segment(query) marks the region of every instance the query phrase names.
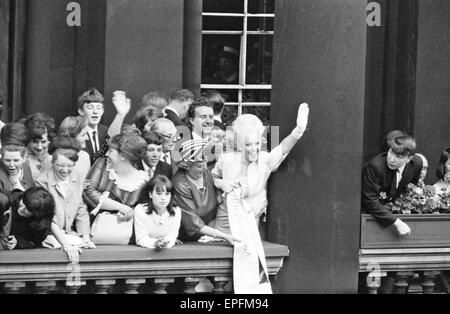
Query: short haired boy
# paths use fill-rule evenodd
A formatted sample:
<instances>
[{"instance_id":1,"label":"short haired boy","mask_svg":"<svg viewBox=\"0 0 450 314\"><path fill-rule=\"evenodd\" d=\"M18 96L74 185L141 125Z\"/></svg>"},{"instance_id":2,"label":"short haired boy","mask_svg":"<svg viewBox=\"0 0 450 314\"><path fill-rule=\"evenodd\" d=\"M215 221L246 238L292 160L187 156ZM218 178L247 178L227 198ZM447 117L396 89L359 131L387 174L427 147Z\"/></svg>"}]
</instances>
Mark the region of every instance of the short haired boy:
<instances>
[{"instance_id":1,"label":"short haired boy","mask_svg":"<svg viewBox=\"0 0 450 314\"><path fill-rule=\"evenodd\" d=\"M406 191L406 188L409 183L417 184L420 178L422 167L422 162L421 158L415 155L416 143L414 137L403 132L395 137L389 142L389 150L376 156L364 165L362 172L362 207L363 211L370 214L384 227L394 225L400 235L405 235L410 234L410 230L409 226L399 219L390 211L386 205L393 201Z\"/></svg>"},{"instance_id":2,"label":"short haired boy","mask_svg":"<svg viewBox=\"0 0 450 314\"><path fill-rule=\"evenodd\" d=\"M101 120L104 113L104 97L97 89L91 88L83 93L78 99L78 111L79 115L85 117L88 122L88 138L86 141L86 145L84 149L90 156L92 165L94 162L94 154L99 151L108 133L108 127L100 123Z\"/></svg>"}]
</instances>

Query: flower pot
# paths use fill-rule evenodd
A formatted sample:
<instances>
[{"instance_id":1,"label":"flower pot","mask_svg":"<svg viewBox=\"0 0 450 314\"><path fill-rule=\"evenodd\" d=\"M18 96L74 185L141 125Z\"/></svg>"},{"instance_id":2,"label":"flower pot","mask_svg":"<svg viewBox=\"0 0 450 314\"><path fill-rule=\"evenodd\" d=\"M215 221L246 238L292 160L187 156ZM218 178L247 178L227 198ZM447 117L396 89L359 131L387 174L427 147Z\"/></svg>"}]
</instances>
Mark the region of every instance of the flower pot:
<instances>
[{"instance_id":1,"label":"flower pot","mask_svg":"<svg viewBox=\"0 0 450 314\"><path fill-rule=\"evenodd\" d=\"M390 226L386 228L382 227L370 214L361 214L361 240L360 245L361 249L386 248L415 248L424 247L428 248L439 247L450 247L450 214L427 214L395 215L400 219L407 224L411 229L411 235L404 237L399 236L394 226Z\"/></svg>"}]
</instances>

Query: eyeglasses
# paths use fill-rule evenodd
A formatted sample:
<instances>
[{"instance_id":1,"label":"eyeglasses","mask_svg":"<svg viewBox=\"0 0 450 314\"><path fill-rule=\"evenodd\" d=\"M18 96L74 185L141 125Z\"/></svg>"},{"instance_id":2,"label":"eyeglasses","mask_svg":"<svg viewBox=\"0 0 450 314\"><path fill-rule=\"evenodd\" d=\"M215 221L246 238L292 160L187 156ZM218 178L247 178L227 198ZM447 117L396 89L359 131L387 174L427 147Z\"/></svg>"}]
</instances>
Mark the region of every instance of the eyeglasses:
<instances>
[{"instance_id":1,"label":"eyeglasses","mask_svg":"<svg viewBox=\"0 0 450 314\"><path fill-rule=\"evenodd\" d=\"M180 140L181 138L180 134L168 135L162 134L158 134L162 137L168 141L171 141L176 142Z\"/></svg>"}]
</instances>

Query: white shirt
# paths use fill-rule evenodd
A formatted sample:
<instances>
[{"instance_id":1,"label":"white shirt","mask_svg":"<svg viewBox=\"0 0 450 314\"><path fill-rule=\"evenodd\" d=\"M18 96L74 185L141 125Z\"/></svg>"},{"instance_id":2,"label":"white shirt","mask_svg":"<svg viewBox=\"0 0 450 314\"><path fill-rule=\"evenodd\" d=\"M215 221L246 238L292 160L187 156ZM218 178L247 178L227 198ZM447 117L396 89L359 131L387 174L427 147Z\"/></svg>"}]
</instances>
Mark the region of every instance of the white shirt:
<instances>
[{"instance_id":1,"label":"white shirt","mask_svg":"<svg viewBox=\"0 0 450 314\"><path fill-rule=\"evenodd\" d=\"M95 129L93 129L90 127L87 128L88 135L92 143L93 141L93 134L94 130L96 133L96 137L95 135L97 150L95 150L95 147L92 147L95 154L100 148L99 142L99 138L98 129L96 125Z\"/></svg>"},{"instance_id":2,"label":"white shirt","mask_svg":"<svg viewBox=\"0 0 450 314\"><path fill-rule=\"evenodd\" d=\"M194 132L192 132L192 139L195 140L209 140L209 135L204 138L203 138Z\"/></svg>"},{"instance_id":3,"label":"white shirt","mask_svg":"<svg viewBox=\"0 0 450 314\"><path fill-rule=\"evenodd\" d=\"M179 113L173 108L169 105L170 106L167 106L163 109L165 116L167 115L166 110L168 109L172 111L179 117L180 117Z\"/></svg>"},{"instance_id":4,"label":"white shirt","mask_svg":"<svg viewBox=\"0 0 450 314\"><path fill-rule=\"evenodd\" d=\"M398 188L398 186L402 178L402 174L406 165L406 164L401 167L397 169L396 174L397 179L396 184L396 188Z\"/></svg>"},{"instance_id":5,"label":"white shirt","mask_svg":"<svg viewBox=\"0 0 450 314\"><path fill-rule=\"evenodd\" d=\"M134 225L135 229L136 244L143 247L150 248L154 248L157 240L162 238L169 241L167 248L173 247L177 238L181 222L181 210L177 207L173 207L175 215L171 216L167 211L160 216L154 210L150 215L146 212L148 208L147 205L140 204L135 207Z\"/></svg>"},{"instance_id":6,"label":"white shirt","mask_svg":"<svg viewBox=\"0 0 450 314\"><path fill-rule=\"evenodd\" d=\"M162 154L160 160L160 161L168 163L170 165L172 164L171 159L171 155L170 151L166 153L164 153ZM166 160L165 158L166 155Z\"/></svg>"},{"instance_id":7,"label":"white shirt","mask_svg":"<svg viewBox=\"0 0 450 314\"><path fill-rule=\"evenodd\" d=\"M151 180L154 175L156 169L156 165L155 167L151 167L151 168L146 164L144 160L142 160L142 163L144 171L148 172L149 174L149 180L150 178Z\"/></svg>"},{"instance_id":8,"label":"white shirt","mask_svg":"<svg viewBox=\"0 0 450 314\"><path fill-rule=\"evenodd\" d=\"M214 120L215 120L222 123L222 119L221 115L214 115Z\"/></svg>"}]
</instances>

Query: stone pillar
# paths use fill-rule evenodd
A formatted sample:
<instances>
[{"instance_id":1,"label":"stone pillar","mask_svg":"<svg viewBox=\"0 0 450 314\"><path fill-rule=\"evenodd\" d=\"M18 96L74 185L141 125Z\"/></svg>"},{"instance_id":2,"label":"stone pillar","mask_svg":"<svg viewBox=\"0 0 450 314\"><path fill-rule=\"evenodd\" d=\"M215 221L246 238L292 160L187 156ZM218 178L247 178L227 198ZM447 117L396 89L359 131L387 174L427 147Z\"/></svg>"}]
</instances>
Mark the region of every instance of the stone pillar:
<instances>
[{"instance_id":1,"label":"stone pillar","mask_svg":"<svg viewBox=\"0 0 450 314\"><path fill-rule=\"evenodd\" d=\"M153 293L156 294L167 294L167 292L166 290L170 283L171 284L175 282L174 278L155 278L154 282L153 283L154 288Z\"/></svg>"},{"instance_id":2,"label":"stone pillar","mask_svg":"<svg viewBox=\"0 0 450 314\"><path fill-rule=\"evenodd\" d=\"M424 154L429 159L429 169L425 183L434 184L437 180L435 176L441 151L446 147L449 147L450 129L448 125L448 118L450 114L450 91L449 87L450 79L449 63L450 57L450 38L447 34L450 27L450 20L447 15L450 10L450 2L445 0L436 0L432 1L418 0L419 8L417 43L417 54L415 106L415 130L418 151Z\"/></svg>"},{"instance_id":3,"label":"stone pillar","mask_svg":"<svg viewBox=\"0 0 450 314\"><path fill-rule=\"evenodd\" d=\"M95 280L95 294L108 294L108 290L114 285L116 281L114 280Z\"/></svg>"},{"instance_id":4,"label":"stone pillar","mask_svg":"<svg viewBox=\"0 0 450 314\"><path fill-rule=\"evenodd\" d=\"M317 0L291 1L277 0L276 4L272 91L271 126L280 126L280 141L295 128L298 105L306 101L310 106L310 118L307 131L272 178L269 186L268 241L289 245L290 255L277 277L277 293L356 293L358 282L358 257L360 226L360 203L365 89L366 1L343 0L339 1Z\"/></svg>"},{"instance_id":5,"label":"stone pillar","mask_svg":"<svg viewBox=\"0 0 450 314\"><path fill-rule=\"evenodd\" d=\"M163 97L169 97L171 92L182 87L183 53L183 20L184 1L174 0L107 0L105 52L105 86L104 93L106 104L104 120L109 123L116 114L111 102L112 92L116 90L124 90L132 101L132 108L126 120L131 121L144 95L149 92L156 91L161 92Z\"/></svg>"},{"instance_id":6,"label":"stone pillar","mask_svg":"<svg viewBox=\"0 0 450 314\"><path fill-rule=\"evenodd\" d=\"M405 294L408 288L409 284L409 278L415 274L412 272L396 272L395 275L395 280L393 290L393 294Z\"/></svg>"}]
</instances>

